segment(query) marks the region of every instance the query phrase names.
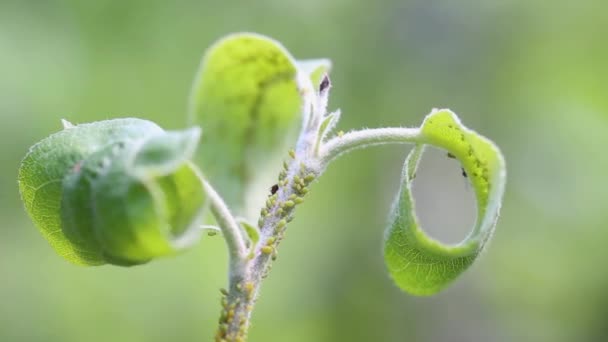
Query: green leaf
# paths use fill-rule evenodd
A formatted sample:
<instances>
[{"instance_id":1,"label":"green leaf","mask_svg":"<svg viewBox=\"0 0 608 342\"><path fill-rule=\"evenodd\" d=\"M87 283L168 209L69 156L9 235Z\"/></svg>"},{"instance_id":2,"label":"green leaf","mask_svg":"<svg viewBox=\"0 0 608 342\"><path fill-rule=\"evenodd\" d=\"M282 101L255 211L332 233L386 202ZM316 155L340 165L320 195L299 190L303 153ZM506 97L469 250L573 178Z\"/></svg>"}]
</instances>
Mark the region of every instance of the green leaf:
<instances>
[{"instance_id":1,"label":"green leaf","mask_svg":"<svg viewBox=\"0 0 608 342\"><path fill-rule=\"evenodd\" d=\"M313 77L330 66L328 60L317 60L297 62L281 44L267 37L250 33L239 33L225 37L217 42L206 52L192 90L190 105L190 122L204 127L206 133L201 140L202 145L197 160L206 176L234 211L240 214L250 209L246 199L252 189L267 188L267 184L263 185L268 174L275 175L281 165L280 160L295 141L295 134L300 123L302 100L298 91L298 78L311 73Z\"/></svg>"},{"instance_id":2,"label":"green leaf","mask_svg":"<svg viewBox=\"0 0 608 342\"><path fill-rule=\"evenodd\" d=\"M249 251L249 258L253 258L255 254L256 247L260 239L260 232L258 228L254 225L243 219L238 222L243 228L249 239L249 245L248 243Z\"/></svg>"},{"instance_id":3,"label":"green leaf","mask_svg":"<svg viewBox=\"0 0 608 342\"><path fill-rule=\"evenodd\" d=\"M65 125L66 129L52 135L32 147L24 159L19 172L19 187L27 212L41 232L58 253L74 263L86 265L99 265L103 264L130 265L144 263L155 257L172 254L194 243L200 235L197 222L207 201L198 171L189 160L198 141L200 130L195 128L179 132L166 132L152 122L136 119L117 119L75 126Z\"/></svg>"},{"instance_id":4,"label":"green leaf","mask_svg":"<svg viewBox=\"0 0 608 342\"><path fill-rule=\"evenodd\" d=\"M188 159L194 154L201 135L201 130L197 126L183 131L173 132L167 132L164 134L154 135L142 141L142 145L137 152L135 157L129 166L136 172L153 172L161 175L165 175L176 169L179 164Z\"/></svg>"},{"instance_id":5,"label":"green leaf","mask_svg":"<svg viewBox=\"0 0 608 342\"><path fill-rule=\"evenodd\" d=\"M254 225L250 223L245 220L239 220L239 224L243 227L251 243L251 249L254 249L260 238L260 232L258 228Z\"/></svg>"},{"instance_id":6,"label":"green leaf","mask_svg":"<svg viewBox=\"0 0 608 342\"><path fill-rule=\"evenodd\" d=\"M490 141L463 126L455 115L448 110L435 110L425 118L421 128L420 143L410 153L405 161L400 192L392 211L391 223L386 232L385 247L385 259L390 275L401 289L415 295L430 295L440 291L470 266L482 250L492 235L496 224L505 187L506 171L504 159L498 148ZM414 202L411 189L419 160L426 144L445 149L460 161L470 180L477 200L477 217L475 225L467 237L458 245L446 245L431 238L421 229L414 211Z\"/></svg>"},{"instance_id":7,"label":"green leaf","mask_svg":"<svg viewBox=\"0 0 608 342\"><path fill-rule=\"evenodd\" d=\"M316 144L316 150L317 152L321 144L326 137L334 128L337 124L339 120L341 115L340 111L336 111L327 115L321 123L319 127Z\"/></svg>"}]
</instances>

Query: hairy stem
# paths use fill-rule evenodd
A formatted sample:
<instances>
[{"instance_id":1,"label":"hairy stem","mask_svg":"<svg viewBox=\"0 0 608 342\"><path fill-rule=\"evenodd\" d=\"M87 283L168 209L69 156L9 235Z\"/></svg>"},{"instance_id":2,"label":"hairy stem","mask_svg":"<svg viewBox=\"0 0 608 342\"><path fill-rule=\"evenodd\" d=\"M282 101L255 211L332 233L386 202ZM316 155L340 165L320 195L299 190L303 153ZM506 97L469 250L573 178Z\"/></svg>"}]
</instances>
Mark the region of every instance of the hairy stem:
<instances>
[{"instance_id":1,"label":"hairy stem","mask_svg":"<svg viewBox=\"0 0 608 342\"><path fill-rule=\"evenodd\" d=\"M247 332L254 303L259 293L260 286L270 270L272 263L277 257L277 248L284 236L287 225L293 218L296 206L301 203L308 192L308 186L319 175L315 160L306 158L311 148L310 144L301 142L297 151L290 152L290 158L284 163L284 167L279 176L276 193L269 194L266 204L261 210L258 225L260 232L260 238L258 243L254 248L241 272L231 272L229 289L223 293L222 304L223 308L220 318L220 324L216 337L216 341L245 341Z\"/></svg>"},{"instance_id":2,"label":"hairy stem","mask_svg":"<svg viewBox=\"0 0 608 342\"><path fill-rule=\"evenodd\" d=\"M215 341L230 342L242 342L246 340L253 307L258 296L263 279L268 275L273 262L277 257L277 248L284 236L287 225L293 218L296 206L302 202L309 190L309 186L323 171L330 162L340 155L358 148L373 145L393 143L415 143L419 138L419 130L406 128L381 128L353 132L333 138L321 146L317 155L313 152L317 150L317 129L305 131L301 134L296 151L290 151L290 157L284 164L284 168L279 174L276 192L269 194L266 204L261 210L258 225L260 232L260 239L251 252L236 268L231 266L228 290L222 290L222 309ZM228 248L234 248L235 242L227 240Z\"/></svg>"},{"instance_id":3,"label":"hairy stem","mask_svg":"<svg viewBox=\"0 0 608 342\"><path fill-rule=\"evenodd\" d=\"M417 128L378 128L374 129L367 129L349 132L341 136L337 136L326 142L321 148L320 154L321 164L326 166L334 159L344 153L349 152L355 149L376 145L394 143L415 143L419 141L420 130Z\"/></svg>"},{"instance_id":4,"label":"hairy stem","mask_svg":"<svg viewBox=\"0 0 608 342\"><path fill-rule=\"evenodd\" d=\"M231 270L240 265L247 252L246 242L245 241L243 232L236 220L221 197L209 183L205 180L203 180L203 184L210 203L210 209L215 218L227 244L230 256Z\"/></svg>"}]
</instances>

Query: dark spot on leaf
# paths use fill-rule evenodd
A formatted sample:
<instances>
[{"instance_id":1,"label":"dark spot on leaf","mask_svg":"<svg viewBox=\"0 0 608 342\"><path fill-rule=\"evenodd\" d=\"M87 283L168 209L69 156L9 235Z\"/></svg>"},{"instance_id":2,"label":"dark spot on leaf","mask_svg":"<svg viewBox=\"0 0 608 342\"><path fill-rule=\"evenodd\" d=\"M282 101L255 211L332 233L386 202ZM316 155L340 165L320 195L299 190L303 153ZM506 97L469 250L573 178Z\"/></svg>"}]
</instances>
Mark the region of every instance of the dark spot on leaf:
<instances>
[{"instance_id":1,"label":"dark spot on leaf","mask_svg":"<svg viewBox=\"0 0 608 342\"><path fill-rule=\"evenodd\" d=\"M455 155L451 154L453 153L448 152L447 155L448 158L454 159L456 158Z\"/></svg>"}]
</instances>

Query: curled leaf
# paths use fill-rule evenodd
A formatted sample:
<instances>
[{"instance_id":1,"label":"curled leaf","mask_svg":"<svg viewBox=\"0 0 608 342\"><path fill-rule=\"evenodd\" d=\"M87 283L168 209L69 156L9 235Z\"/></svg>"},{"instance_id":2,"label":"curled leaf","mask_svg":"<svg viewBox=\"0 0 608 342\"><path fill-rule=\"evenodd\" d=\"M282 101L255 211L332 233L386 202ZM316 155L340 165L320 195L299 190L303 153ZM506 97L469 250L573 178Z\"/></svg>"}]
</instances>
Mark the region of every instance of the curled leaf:
<instances>
[{"instance_id":1,"label":"curled leaf","mask_svg":"<svg viewBox=\"0 0 608 342\"><path fill-rule=\"evenodd\" d=\"M420 143L409 154L404 165L401 188L396 202L392 210L392 221L387 230L385 242L385 259L390 275L401 289L416 295L429 295L440 291L470 266L482 250L494 231L505 187L506 172L505 161L499 150L492 142L463 126L455 115L448 110L435 110L425 118L420 131ZM477 217L475 225L467 237L458 245L446 245L429 237L420 227L414 211L414 202L411 189L417 166L426 144L444 149L460 161L469 178L475 193L477 204Z\"/></svg>"},{"instance_id":2,"label":"curled leaf","mask_svg":"<svg viewBox=\"0 0 608 342\"><path fill-rule=\"evenodd\" d=\"M166 132L152 122L136 119L117 119L69 127L48 137L32 147L24 159L19 172L19 188L28 214L51 245L60 255L77 264L90 265L112 264L129 265L144 263L156 257L171 254L188 246L197 240L200 234L197 223L206 202L206 198L197 169L189 160L200 137L200 130L196 128L178 132Z\"/></svg>"},{"instance_id":3,"label":"curled leaf","mask_svg":"<svg viewBox=\"0 0 608 342\"><path fill-rule=\"evenodd\" d=\"M246 215L251 208L248 198L257 198L250 191L268 188L268 175L275 175L281 165L280 160L295 141L295 133L301 121L302 100L298 91L299 87L298 80L309 77L316 77L330 66L328 60L296 61L281 44L267 37L251 33L239 33L225 37L214 44L205 54L198 74L194 82L190 104L190 122L204 127L206 132L201 141L202 146L197 158L203 171L229 205L239 214Z\"/></svg>"}]
</instances>

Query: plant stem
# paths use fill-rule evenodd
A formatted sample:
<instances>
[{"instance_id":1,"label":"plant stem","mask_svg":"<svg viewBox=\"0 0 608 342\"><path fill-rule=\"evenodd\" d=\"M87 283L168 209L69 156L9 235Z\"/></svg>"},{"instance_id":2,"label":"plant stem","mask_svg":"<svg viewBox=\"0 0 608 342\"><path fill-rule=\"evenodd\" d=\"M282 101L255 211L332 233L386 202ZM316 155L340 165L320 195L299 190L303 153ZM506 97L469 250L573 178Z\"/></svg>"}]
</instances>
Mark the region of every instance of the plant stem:
<instances>
[{"instance_id":1,"label":"plant stem","mask_svg":"<svg viewBox=\"0 0 608 342\"><path fill-rule=\"evenodd\" d=\"M284 236L287 225L293 218L296 206L301 203L308 192L309 186L323 171L332 160L342 154L364 146L393 143L414 143L419 139L419 130L406 128L381 128L353 132L331 139L319 149L320 154L315 156L317 137L317 130L306 131L301 134L296 151L290 152L290 159L286 161L278 179L278 190L273 194L269 194L265 207L261 210L258 225L260 232L260 239L251 253L237 264L231 263L228 289L222 292L222 310L219 321L219 326L216 336L216 341L227 342L245 342L254 305L258 296L263 279L267 276L273 262L277 256L277 248ZM225 234L233 235L234 229L223 228L229 249L241 244ZM230 225L230 222L223 222Z\"/></svg>"},{"instance_id":2,"label":"plant stem","mask_svg":"<svg viewBox=\"0 0 608 342\"><path fill-rule=\"evenodd\" d=\"M230 255L230 268L231 270L240 266L247 253L247 249L242 230L225 203L221 197L207 181L203 179L203 185L210 203L210 209L222 231L223 236L226 241Z\"/></svg>"},{"instance_id":3,"label":"plant stem","mask_svg":"<svg viewBox=\"0 0 608 342\"><path fill-rule=\"evenodd\" d=\"M260 233L260 239L241 272L231 272L229 282L229 288L222 300L223 309L220 318L220 324L216 337L216 341L245 341L254 303L259 293L260 286L270 270L272 263L277 257L277 248L283 237L288 223L292 220L296 206L302 202L304 197L308 192L308 186L319 174L312 159L304 158L309 152L311 147L307 144L300 144L298 151L290 153L290 159L286 161L278 179L278 190L273 194L269 195L265 206L261 211L258 226Z\"/></svg>"},{"instance_id":4,"label":"plant stem","mask_svg":"<svg viewBox=\"0 0 608 342\"><path fill-rule=\"evenodd\" d=\"M278 191L268 196L265 207L261 210L258 225L260 232L260 239L253 251L240 267L231 269L228 289L222 298L222 309L216 341L229 342L241 342L246 340L253 307L258 296L263 279L267 276L273 262L277 256L277 248L284 236L287 225L293 218L296 206L302 202L312 181L319 177L328 164L339 155L361 147L381 144L398 143L414 143L419 139L419 130L407 128L379 128L352 132L332 139L323 145L318 156L314 156L316 138L314 134L301 134L297 150L290 153L290 158L285 163L278 180ZM229 249L232 243L227 240Z\"/></svg>"},{"instance_id":5,"label":"plant stem","mask_svg":"<svg viewBox=\"0 0 608 342\"><path fill-rule=\"evenodd\" d=\"M341 136L337 136L326 142L321 148L320 156L322 165L328 165L334 159L344 153L349 152L355 149L376 145L394 143L417 143L420 139L420 129L416 128L378 128L374 129L367 129L349 132Z\"/></svg>"}]
</instances>

